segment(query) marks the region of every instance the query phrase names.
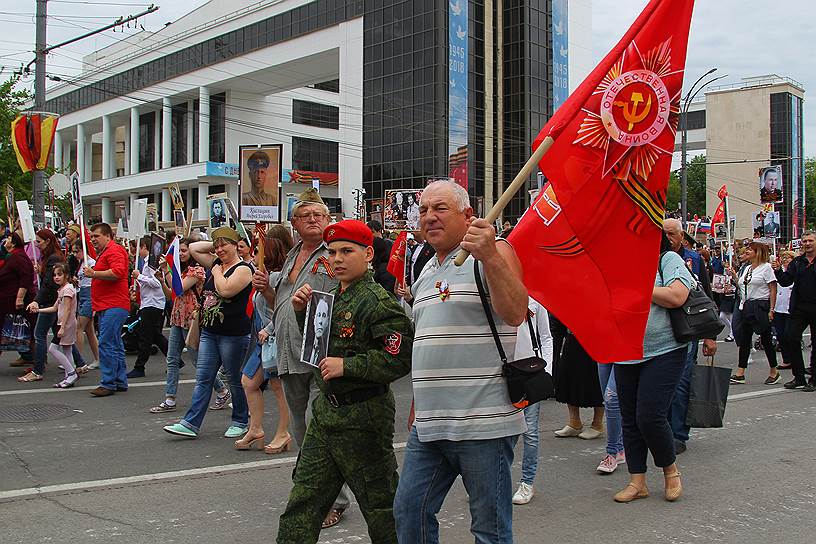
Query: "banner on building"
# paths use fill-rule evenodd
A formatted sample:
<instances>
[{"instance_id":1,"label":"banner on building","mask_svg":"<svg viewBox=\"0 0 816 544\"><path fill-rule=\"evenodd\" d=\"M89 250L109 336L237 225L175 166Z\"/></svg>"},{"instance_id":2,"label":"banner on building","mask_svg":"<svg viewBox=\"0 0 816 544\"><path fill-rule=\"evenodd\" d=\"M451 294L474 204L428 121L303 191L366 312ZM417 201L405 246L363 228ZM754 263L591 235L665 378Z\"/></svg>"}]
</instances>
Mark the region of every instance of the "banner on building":
<instances>
[{"instance_id":1,"label":"banner on building","mask_svg":"<svg viewBox=\"0 0 816 544\"><path fill-rule=\"evenodd\" d=\"M392 230L419 230L419 204L423 190L387 190L385 193L385 199L383 212L383 224L385 229Z\"/></svg>"},{"instance_id":2,"label":"banner on building","mask_svg":"<svg viewBox=\"0 0 816 544\"><path fill-rule=\"evenodd\" d=\"M254 222L280 222L280 215L282 160L282 144L269 144L263 145L239 146L239 167L240 217L235 220Z\"/></svg>"},{"instance_id":3,"label":"banner on building","mask_svg":"<svg viewBox=\"0 0 816 544\"><path fill-rule=\"evenodd\" d=\"M568 0L552 0L552 39L553 61L553 111L557 110L566 100L569 95L569 73Z\"/></svg>"},{"instance_id":4,"label":"banner on building","mask_svg":"<svg viewBox=\"0 0 816 544\"><path fill-rule=\"evenodd\" d=\"M449 0L449 36L448 127L449 176L455 179L458 184L468 190L468 31L468 0Z\"/></svg>"}]
</instances>

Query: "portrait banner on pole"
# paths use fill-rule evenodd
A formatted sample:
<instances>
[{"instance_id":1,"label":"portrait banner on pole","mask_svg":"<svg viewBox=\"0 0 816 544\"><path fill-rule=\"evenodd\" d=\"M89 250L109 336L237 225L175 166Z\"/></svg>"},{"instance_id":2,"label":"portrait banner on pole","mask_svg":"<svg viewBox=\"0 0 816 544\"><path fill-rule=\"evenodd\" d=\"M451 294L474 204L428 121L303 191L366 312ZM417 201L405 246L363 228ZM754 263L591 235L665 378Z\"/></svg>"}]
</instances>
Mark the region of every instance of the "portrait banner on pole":
<instances>
[{"instance_id":1,"label":"portrait banner on pole","mask_svg":"<svg viewBox=\"0 0 816 544\"><path fill-rule=\"evenodd\" d=\"M281 218L280 210L281 194L282 156L282 144L268 144L264 145L239 146L239 185L240 203L239 216L235 216L235 221L246 221L254 223L263 222L280 222Z\"/></svg>"}]
</instances>

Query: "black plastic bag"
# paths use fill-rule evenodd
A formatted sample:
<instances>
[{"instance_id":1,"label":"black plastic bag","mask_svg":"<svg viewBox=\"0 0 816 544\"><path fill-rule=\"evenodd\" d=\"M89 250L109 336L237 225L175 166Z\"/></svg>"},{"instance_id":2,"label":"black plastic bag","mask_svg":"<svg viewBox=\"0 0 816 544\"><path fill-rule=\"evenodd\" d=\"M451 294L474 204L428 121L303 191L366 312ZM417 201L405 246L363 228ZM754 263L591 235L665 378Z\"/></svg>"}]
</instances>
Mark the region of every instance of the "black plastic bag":
<instances>
[{"instance_id":1,"label":"black plastic bag","mask_svg":"<svg viewBox=\"0 0 816 544\"><path fill-rule=\"evenodd\" d=\"M712 356L707 365L694 365L691 379L688 410L686 417L686 424L691 427L702 428L722 428L730 382L731 369L723 367L714 366L714 360Z\"/></svg>"}]
</instances>

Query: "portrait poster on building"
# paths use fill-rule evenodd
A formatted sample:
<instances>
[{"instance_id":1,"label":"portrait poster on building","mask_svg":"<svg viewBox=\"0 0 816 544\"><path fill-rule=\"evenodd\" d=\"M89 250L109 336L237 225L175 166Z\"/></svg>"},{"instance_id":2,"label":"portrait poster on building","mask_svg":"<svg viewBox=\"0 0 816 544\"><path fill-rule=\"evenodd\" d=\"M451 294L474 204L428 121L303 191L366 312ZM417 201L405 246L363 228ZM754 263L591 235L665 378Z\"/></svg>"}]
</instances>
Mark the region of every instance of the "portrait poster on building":
<instances>
[{"instance_id":1,"label":"portrait poster on building","mask_svg":"<svg viewBox=\"0 0 816 544\"><path fill-rule=\"evenodd\" d=\"M763 230L763 236L767 238L778 238L780 235L781 226L780 219L780 212L769 212L764 215Z\"/></svg>"},{"instance_id":2,"label":"portrait poster on building","mask_svg":"<svg viewBox=\"0 0 816 544\"><path fill-rule=\"evenodd\" d=\"M764 203L783 203L783 179L781 166L778 165L759 169L760 202Z\"/></svg>"},{"instance_id":3,"label":"portrait poster on building","mask_svg":"<svg viewBox=\"0 0 816 544\"><path fill-rule=\"evenodd\" d=\"M208 212L207 218L210 231L223 226L230 226L229 219L227 201L226 203L228 197L226 193L219 193L217 194L209 195L207 198Z\"/></svg>"},{"instance_id":4,"label":"portrait poster on building","mask_svg":"<svg viewBox=\"0 0 816 544\"><path fill-rule=\"evenodd\" d=\"M301 362L314 366L318 366L320 362L327 356L334 296L330 293L314 291L306 309L306 317L304 326Z\"/></svg>"},{"instance_id":5,"label":"portrait poster on building","mask_svg":"<svg viewBox=\"0 0 816 544\"><path fill-rule=\"evenodd\" d=\"M182 198L182 194L178 184L175 183L168 186L168 190L170 194L173 210L184 210L184 202Z\"/></svg>"},{"instance_id":6,"label":"portrait poster on building","mask_svg":"<svg viewBox=\"0 0 816 544\"><path fill-rule=\"evenodd\" d=\"M419 205L422 193L421 190L406 189L404 190L389 190L385 191L385 199L383 213L383 224L385 229L392 230L419 230Z\"/></svg>"},{"instance_id":7,"label":"portrait poster on building","mask_svg":"<svg viewBox=\"0 0 816 544\"><path fill-rule=\"evenodd\" d=\"M282 154L282 144L269 144L267 145L239 146L239 154L240 220L254 223L261 222L280 222L281 218L280 209L281 194Z\"/></svg>"}]
</instances>

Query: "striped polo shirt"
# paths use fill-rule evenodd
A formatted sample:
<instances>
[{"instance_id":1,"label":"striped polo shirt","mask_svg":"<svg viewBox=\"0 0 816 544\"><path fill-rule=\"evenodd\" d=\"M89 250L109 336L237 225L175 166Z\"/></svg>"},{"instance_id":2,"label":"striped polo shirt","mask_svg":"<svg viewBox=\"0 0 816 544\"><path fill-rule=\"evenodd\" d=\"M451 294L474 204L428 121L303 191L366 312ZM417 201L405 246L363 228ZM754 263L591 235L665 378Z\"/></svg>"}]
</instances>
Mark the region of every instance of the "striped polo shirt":
<instances>
[{"instance_id":1,"label":"striped polo shirt","mask_svg":"<svg viewBox=\"0 0 816 544\"><path fill-rule=\"evenodd\" d=\"M460 268L453 263L459 248L450 253L441 264L433 257L411 288L414 297L413 314L415 322L415 336L412 355L412 375L415 409L415 425L420 441L451 440L456 441L490 439L520 434L527 430L522 411L512 406L505 381L501 374L501 361L475 284L474 259L470 256ZM494 318L508 361L513 359L517 329L507 324L493 311ZM481 271L484 287L488 289L486 278Z\"/></svg>"}]
</instances>

